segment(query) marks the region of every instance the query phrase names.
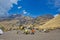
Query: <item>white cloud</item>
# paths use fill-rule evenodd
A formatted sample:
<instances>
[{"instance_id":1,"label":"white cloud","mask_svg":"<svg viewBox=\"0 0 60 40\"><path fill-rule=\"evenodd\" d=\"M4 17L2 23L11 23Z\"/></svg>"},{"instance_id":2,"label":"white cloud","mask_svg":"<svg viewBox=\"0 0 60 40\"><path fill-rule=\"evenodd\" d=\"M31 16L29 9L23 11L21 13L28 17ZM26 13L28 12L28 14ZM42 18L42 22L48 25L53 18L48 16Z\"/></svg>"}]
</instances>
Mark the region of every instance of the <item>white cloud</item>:
<instances>
[{"instance_id":1,"label":"white cloud","mask_svg":"<svg viewBox=\"0 0 60 40\"><path fill-rule=\"evenodd\" d=\"M17 1L19 0L0 0L0 16L4 16L9 14L8 11L8 9L9 11L11 7L13 7L12 3L13 4L17 4Z\"/></svg>"},{"instance_id":2,"label":"white cloud","mask_svg":"<svg viewBox=\"0 0 60 40\"><path fill-rule=\"evenodd\" d=\"M60 14L55 14L54 17L56 17Z\"/></svg>"},{"instance_id":3,"label":"white cloud","mask_svg":"<svg viewBox=\"0 0 60 40\"><path fill-rule=\"evenodd\" d=\"M28 12L25 10L24 9L22 14L27 16L31 16L32 14Z\"/></svg>"},{"instance_id":4,"label":"white cloud","mask_svg":"<svg viewBox=\"0 0 60 40\"><path fill-rule=\"evenodd\" d=\"M23 10L23 14L27 14L27 11L25 10Z\"/></svg>"},{"instance_id":5,"label":"white cloud","mask_svg":"<svg viewBox=\"0 0 60 40\"><path fill-rule=\"evenodd\" d=\"M17 4L17 1L19 0L10 0L11 3Z\"/></svg>"},{"instance_id":6,"label":"white cloud","mask_svg":"<svg viewBox=\"0 0 60 40\"><path fill-rule=\"evenodd\" d=\"M23 7L19 6L18 9L21 9Z\"/></svg>"}]
</instances>

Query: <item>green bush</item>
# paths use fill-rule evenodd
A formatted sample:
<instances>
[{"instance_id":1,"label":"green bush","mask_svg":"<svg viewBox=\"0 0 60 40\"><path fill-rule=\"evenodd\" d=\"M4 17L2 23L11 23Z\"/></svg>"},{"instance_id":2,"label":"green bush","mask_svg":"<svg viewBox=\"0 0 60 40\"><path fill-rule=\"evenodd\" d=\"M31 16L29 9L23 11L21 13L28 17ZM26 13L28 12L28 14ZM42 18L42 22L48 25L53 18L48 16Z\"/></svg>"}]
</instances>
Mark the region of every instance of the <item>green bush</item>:
<instances>
[{"instance_id":1,"label":"green bush","mask_svg":"<svg viewBox=\"0 0 60 40\"><path fill-rule=\"evenodd\" d=\"M0 30L1 28L4 32L5 28L4 27L0 25Z\"/></svg>"}]
</instances>

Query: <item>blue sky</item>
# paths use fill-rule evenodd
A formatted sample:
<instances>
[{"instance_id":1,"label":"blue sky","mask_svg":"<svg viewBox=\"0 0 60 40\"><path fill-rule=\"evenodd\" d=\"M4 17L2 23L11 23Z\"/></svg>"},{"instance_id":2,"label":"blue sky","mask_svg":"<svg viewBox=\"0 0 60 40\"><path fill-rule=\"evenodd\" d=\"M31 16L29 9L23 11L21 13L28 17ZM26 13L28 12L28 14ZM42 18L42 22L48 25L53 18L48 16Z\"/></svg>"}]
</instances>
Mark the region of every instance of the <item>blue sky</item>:
<instances>
[{"instance_id":1,"label":"blue sky","mask_svg":"<svg viewBox=\"0 0 60 40\"><path fill-rule=\"evenodd\" d=\"M22 14L27 15L35 17L40 15L49 14L56 15L54 14L60 13L60 0L12 0L14 1L10 0L12 1L10 3L13 5L9 5L12 7L8 8L10 10L5 11L9 13L6 13L10 15L13 14L19 14L24 13Z\"/></svg>"}]
</instances>

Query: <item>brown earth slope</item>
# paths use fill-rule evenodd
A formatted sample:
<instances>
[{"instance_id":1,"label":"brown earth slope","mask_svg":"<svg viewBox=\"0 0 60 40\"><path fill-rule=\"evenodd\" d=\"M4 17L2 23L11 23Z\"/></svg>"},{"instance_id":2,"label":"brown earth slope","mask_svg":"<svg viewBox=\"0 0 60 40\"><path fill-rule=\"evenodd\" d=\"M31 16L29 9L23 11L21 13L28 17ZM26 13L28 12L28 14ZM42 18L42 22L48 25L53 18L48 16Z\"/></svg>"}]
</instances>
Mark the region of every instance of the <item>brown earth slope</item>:
<instances>
[{"instance_id":1,"label":"brown earth slope","mask_svg":"<svg viewBox=\"0 0 60 40\"><path fill-rule=\"evenodd\" d=\"M4 21L0 22L0 26L1 24L5 29L9 30L11 28L16 27L17 29L17 27L16 23L20 20L12 20L10 21Z\"/></svg>"},{"instance_id":2,"label":"brown earth slope","mask_svg":"<svg viewBox=\"0 0 60 40\"><path fill-rule=\"evenodd\" d=\"M40 28L38 29L46 29L44 28L49 29L60 28L60 13L59 15L49 21L43 25L38 27Z\"/></svg>"}]
</instances>

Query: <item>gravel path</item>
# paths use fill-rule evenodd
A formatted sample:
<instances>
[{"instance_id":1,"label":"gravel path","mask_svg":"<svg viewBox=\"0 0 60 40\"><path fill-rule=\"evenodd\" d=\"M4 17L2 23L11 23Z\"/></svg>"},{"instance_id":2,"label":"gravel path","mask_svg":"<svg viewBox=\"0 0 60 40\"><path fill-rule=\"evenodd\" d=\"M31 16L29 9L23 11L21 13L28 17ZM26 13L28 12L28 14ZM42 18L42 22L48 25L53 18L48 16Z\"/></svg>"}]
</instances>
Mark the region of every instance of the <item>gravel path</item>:
<instances>
[{"instance_id":1,"label":"gravel path","mask_svg":"<svg viewBox=\"0 0 60 40\"><path fill-rule=\"evenodd\" d=\"M60 30L54 30L56 31L52 31L48 33L38 32L38 31L33 35L27 34L29 35L22 34L21 30L18 35L17 32L18 31L12 31L6 32L2 35L0 35L0 40L60 40Z\"/></svg>"}]
</instances>

